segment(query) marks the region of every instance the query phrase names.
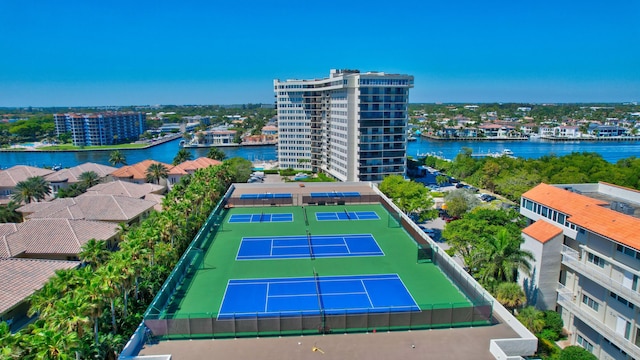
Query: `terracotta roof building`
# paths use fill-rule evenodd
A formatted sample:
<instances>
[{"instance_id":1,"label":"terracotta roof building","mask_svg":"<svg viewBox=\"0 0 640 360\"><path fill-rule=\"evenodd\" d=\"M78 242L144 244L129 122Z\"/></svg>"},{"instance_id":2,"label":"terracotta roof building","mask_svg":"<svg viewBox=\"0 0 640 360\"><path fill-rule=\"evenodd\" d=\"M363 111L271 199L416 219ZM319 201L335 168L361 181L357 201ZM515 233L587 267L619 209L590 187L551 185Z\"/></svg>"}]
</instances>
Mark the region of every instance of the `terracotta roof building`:
<instances>
[{"instance_id":1,"label":"terracotta roof building","mask_svg":"<svg viewBox=\"0 0 640 360\"><path fill-rule=\"evenodd\" d=\"M4 204L8 203L15 187L18 182L24 181L31 177L40 176L44 177L54 172L53 170L43 169L35 167L21 165L17 165L5 170L0 170L0 204Z\"/></svg>"},{"instance_id":2,"label":"terracotta roof building","mask_svg":"<svg viewBox=\"0 0 640 360\"><path fill-rule=\"evenodd\" d=\"M217 166L223 163L217 160L212 159L205 157L201 157L194 160L186 161L178 165L173 167L168 173L168 177L167 182L170 190L183 176L193 174L196 170L212 166Z\"/></svg>"},{"instance_id":3,"label":"terracotta roof building","mask_svg":"<svg viewBox=\"0 0 640 360\"><path fill-rule=\"evenodd\" d=\"M143 198L148 194L162 194L167 189L161 185L147 183L141 184L118 180L99 184L92 187L87 190L86 194L99 195L117 195L135 198Z\"/></svg>"},{"instance_id":4,"label":"terracotta roof building","mask_svg":"<svg viewBox=\"0 0 640 360\"><path fill-rule=\"evenodd\" d=\"M127 181L140 184L146 183L146 174L147 170L151 164L158 163L163 165L168 171L174 167L168 164L162 163L152 160L144 160L144 161L131 165L122 167L112 172L111 175L118 180Z\"/></svg>"},{"instance_id":5,"label":"terracotta roof building","mask_svg":"<svg viewBox=\"0 0 640 360\"><path fill-rule=\"evenodd\" d=\"M16 331L28 321L26 314L29 306L28 299L34 292L40 289L57 270L70 269L79 266L81 262L73 261L39 260L40 259L0 259L0 300L0 321L7 321L10 325L11 331Z\"/></svg>"},{"instance_id":6,"label":"terracotta roof building","mask_svg":"<svg viewBox=\"0 0 640 360\"><path fill-rule=\"evenodd\" d=\"M16 257L61 260L77 260L77 256L81 251L81 247L91 239L106 241L109 248L115 247L119 233L119 227L116 223L94 221L61 219L34 219L15 225L15 231L0 237L0 258Z\"/></svg>"},{"instance_id":7,"label":"terracotta roof building","mask_svg":"<svg viewBox=\"0 0 640 360\"><path fill-rule=\"evenodd\" d=\"M45 176L45 179L51 184L52 194L54 196L56 195L59 189L65 188L72 184L80 183L80 175L86 172L95 172L101 180L109 176L113 171L117 170L117 168L89 162L67 169L63 169Z\"/></svg>"},{"instance_id":8,"label":"terracotta roof building","mask_svg":"<svg viewBox=\"0 0 640 360\"><path fill-rule=\"evenodd\" d=\"M540 184L522 195L520 211L529 221L530 225L522 231L524 240L522 248L533 252L536 258L531 275L522 274L521 278L529 303L544 309L556 310L561 314L571 345L580 345L601 359L640 358L640 318L637 313L640 305L640 191L601 182L594 184L580 184L558 185Z\"/></svg>"},{"instance_id":9,"label":"terracotta roof building","mask_svg":"<svg viewBox=\"0 0 640 360\"><path fill-rule=\"evenodd\" d=\"M130 224L138 222L146 218L156 204L155 202L123 196L111 195L84 194L74 198L56 199L52 201L44 203L33 203L20 207L17 211L23 214L24 219L51 218L57 218L81 220L106 221L118 223L123 222Z\"/></svg>"}]
</instances>

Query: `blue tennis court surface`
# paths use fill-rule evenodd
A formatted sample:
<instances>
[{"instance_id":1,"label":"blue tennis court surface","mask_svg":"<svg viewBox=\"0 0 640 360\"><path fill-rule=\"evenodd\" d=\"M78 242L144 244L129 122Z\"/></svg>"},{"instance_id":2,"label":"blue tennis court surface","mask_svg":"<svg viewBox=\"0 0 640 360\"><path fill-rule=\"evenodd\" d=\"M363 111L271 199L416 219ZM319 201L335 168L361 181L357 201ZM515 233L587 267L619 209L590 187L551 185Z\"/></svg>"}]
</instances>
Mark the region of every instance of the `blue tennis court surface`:
<instances>
[{"instance_id":1,"label":"blue tennis court surface","mask_svg":"<svg viewBox=\"0 0 640 360\"><path fill-rule=\"evenodd\" d=\"M311 235L310 239L307 235L294 236L252 237L243 237L235 260L289 259L304 258L370 256L383 256L384 254L372 234L351 234L349 235Z\"/></svg>"},{"instance_id":2,"label":"blue tennis court surface","mask_svg":"<svg viewBox=\"0 0 640 360\"><path fill-rule=\"evenodd\" d=\"M290 193L261 193L259 194L244 194L240 195L240 199L265 199L284 198L292 198L292 194Z\"/></svg>"},{"instance_id":3,"label":"blue tennis court surface","mask_svg":"<svg viewBox=\"0 0 640 360\"><path fill-rule=\"evenodd\" d=\"M317 221L331 221L356 220L379 220L380 218L375 211L354 211L348 212L317 212L315 215Z\"/></svg>"},{"instance_id":4,"label":"blue tennis court surface","mask_svg":"<svg viewBox=\"0 0 640 360\"><path fill-rule=\"evenodd\" d=\"M239 223L270 222L293 222L293 213L276 213L274 214L233 214L229 219L228 223Z\"/></svg>"},{"instance_id":5,"label":"blue tennis court surface","mask_svg":"<svg viewBox=\"0 0 640 360\"><path fill-rule=\"evenodd\" d=\"M218 318L247 317L260 317L298 315L302 313L306 315L331 314L374 312L386 312L421 311L412 296L397 274L382 274L378 275L328 276L313 277L257 279L235 279L229 280Z\"/></svg>"},{"instance_id":6,"label":"blue tennis court surface","mask_svg":"<svg viewBox=\"0 0 640 360\"><path fill-rule=\"evenodd\" d=\"M317 197L359 197L361 193L357 192L311 192L310 194L312 198Z\"/></svg>"}]
</instances>

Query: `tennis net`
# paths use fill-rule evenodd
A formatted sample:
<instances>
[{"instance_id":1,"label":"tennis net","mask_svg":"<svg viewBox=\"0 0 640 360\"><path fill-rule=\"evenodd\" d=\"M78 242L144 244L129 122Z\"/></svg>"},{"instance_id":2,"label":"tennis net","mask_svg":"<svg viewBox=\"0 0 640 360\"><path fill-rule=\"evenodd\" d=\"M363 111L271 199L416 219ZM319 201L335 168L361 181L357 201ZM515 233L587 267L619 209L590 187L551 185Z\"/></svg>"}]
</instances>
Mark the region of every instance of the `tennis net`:
<instances>
[{"instance_id":1,"label":"tennis net","mask_svg":"<svg viewBox=\"0 0 640 360\"><path fill-rule=\"evenodd\" d=\"M307 236L309 251L310 257L312 260L315 259L311 238L311 235L309 231L307 229L306 234L307 232Z\"/></svg>"},{"instance_id":2,"label":"tennis net","mask_svg":"<svg viewBox=\"0 0 640 360\"><path fill-rule=\"evenodd\" d=\"M345 210L344 208L344 212L348 220L351 220L351 218L349 213L346 208Z\"/></svg>"},{"instance_id":3,"label":"tennis net","mask_svg":"<svg viewBox=\"0 0 640 360\"><path fill-rule=\"evenodd\" d=\"M306 209L304 206L302 207L305 223L308 226L309 225L307 213Z\"/></svg>"},{"instance_id":4,"label":"tennis net","mask_svg":"<svg viewBox=\"0 0 640 360\"><path fill-rule=\"evenodd\" d=\"M320 333L329 333L330 331L326 324L326 313L325 313L321 295L320 286L320 281L319 276L317 272L314 267L313 271L314 273L314 278L316 289L317 298L318 304L318 308L320 313L321 319L321 323L318 329Z\"/></svg>"},{"instance_id":5,"label":"tennis net","mask_svg":"<svg viewBox=\"0 0 640 360\"><path fill-rule=\"evenodd\" d=\"M319 310L321 314L324 312L324 309L321 296L320 289L320 285L319 276L315 269L314 270L314 277L316 289L318 304Z\"/></svg>"},{"instance_id":6,"label":"tennis net","mask_svg":"<svg viewBox=\"0 0 640 360\"><path fill-rule=\"evenodd\" d=\"M265 216L264 211L262 211L260 217L260 222L263 222L264 216L264 214Z\"/></svg>"}]
</instances>

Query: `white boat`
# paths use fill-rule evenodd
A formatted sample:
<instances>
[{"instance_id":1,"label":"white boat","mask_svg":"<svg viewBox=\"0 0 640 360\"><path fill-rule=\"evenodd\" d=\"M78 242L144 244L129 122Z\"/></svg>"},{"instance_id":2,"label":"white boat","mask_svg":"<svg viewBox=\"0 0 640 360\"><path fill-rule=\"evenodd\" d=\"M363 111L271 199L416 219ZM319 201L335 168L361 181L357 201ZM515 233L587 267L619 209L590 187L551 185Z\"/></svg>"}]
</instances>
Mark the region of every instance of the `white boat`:
<instances>
[{"instance_id":1,"label":"white boat","mask_svg":"<svg viewBox=\"0 0 640 360\"><path fill-rule=\"evenodd\" d=\"M509 149L503 149L502 154L504 155L513 156L514 152Z\"/></svg>"}]
</instances>

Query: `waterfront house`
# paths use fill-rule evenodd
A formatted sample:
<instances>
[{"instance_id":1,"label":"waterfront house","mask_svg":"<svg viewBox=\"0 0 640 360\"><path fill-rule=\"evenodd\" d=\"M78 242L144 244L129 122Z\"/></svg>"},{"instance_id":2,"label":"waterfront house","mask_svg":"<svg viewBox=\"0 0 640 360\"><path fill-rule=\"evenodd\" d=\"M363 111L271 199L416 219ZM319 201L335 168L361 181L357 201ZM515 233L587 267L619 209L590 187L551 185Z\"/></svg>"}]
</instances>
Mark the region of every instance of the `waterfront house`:
<instances>
[{"instance_id":1,"label":"waterfront house","mask_svg":"<svg viewBox=\"0 0 640 360\"><path fill-rule=\"evenodd\" d=\"M55 197L60 189L66 188L73 184L78 184L80 176L83 173L92 171L98 175L100 181L104 181L113 171L117 170L117 168L100 164L88 162L74 167L57 171L45 176L45 180L49 182L52 192L51 196Z\"/></svg>"},{"instance_id":2,"label":"waterfront house","mask_svg":"<svg viewBox=\"0 0 640 360\"><path fill-rule=\"evenodd\" d=\"M214 130L210 131L206 131L198 132L196 137L198 142L196 144L203 146L227 146L234 145L234 139L237 132L234 130Z\"/></svg>"},{"instance_id":3,"label":"waterfront house","mask_svg":"<svg viewBox=\"0 0 640 360\"><path fill-rule=\"evenodd\" d=\"M11 196L17 183L24 181L31 177L39 176L44 177L55 172L52 170L22 165L17 165L5 170L0 170L0 204L6 204L11 200Z\"/></svg>"},{"instance_id":4,"label":"waterfront house","mask_svg":"<svg viewBox=\"0 0 640 360\"><path fill-rule=\"evenodd\" d=\"M555 130L555 126L545 125L540 125L539 128L539 135L542 137L550 137L554 136Z\"/></svg>"},{"instance_id":5,"label":"waterfront house","mask_svg":"<svg viewBox=\"0 0 640 360\"><path fill-rule=\"evenodd\" d=\"M554 137L569 138L576 138L581 137L581 133L578 126L559 126L554 128Z\"/></svg>"},{"instance_id":6,"label":"waterfront house","mask_svg":"<svg viewBox=\"0 0 640 360\"><path fill-rule=\"evenodd\" d=\"M266 125L268 126L263 126L261 130L262 135L269 136L277 136L278 132L278 128L276 126L270 125Z\"/></svg>"},{"instance_id":7,"label":"waterfront house","mask_svg":"<svg viewBox=\"0 0 640 360\"><path fill-rule=\"evenodd\" d=\"M19 330L30 322L34 318L29 318L27 314L29 307L29 298L33 293L42 288L49 279L54 276L56 271L61 270L77 268L81 263L77 261L64 261L32 259L0 258L0 300L0 320L9 324L10 331L14 332Z\"/></svg>"},{"instance_id":8,"label":"waterfront house","mask_svg":"<svg viewBox=\"0 0 640 360\"><path fill-rule=\"evenodd\" d=\"M54 260L78 260L78 255L81 251L83 245L92 239L106 242L107 248L112 249L116 247L119 236L119 225L109 222L78 220L58 218L43 218L41 219L32 219L15 225L15 231L4 235L0 237L0 258L30 258Z\"/></svg>"},{"instance_id":9,"label":"waterfront house","mask_svg":"<svg viewBox=\"0 0 640 360\"><path fill-rule=\"evenodd\" d=\"M217 160L212 159L205 157L201 157L194 160L186 161L174 167L169 171L168 176L167 183L170 191L174 185L179 182L182 177L193 174L196 170L213 166L217 166L223 163Z\"/></svg>"},{"instance_id":10,"label":"waterfront house","mask_svg":"<svg viewBox=\"0 0 640 360\"><path fill-rule=\"evenodd\" d=\"M124 166L112 172L111 175L117 180L127 181L139 184L143 184L147 182L146 174L147 170L151 164L158 163L162 165L169 171L173 166L168 164L158 162L154 160L146 160L132 165ZM161 180L161 184L165 181Z\"/></svg>"},{"instance_id":11,"label":"waterfront house","mask_svg":"<svg viewBox=\"0 0 640 360\"><path fill-rule=\"evenodd\" d=\"M622 127L616 126L600 125L590 129L591 133L597 136L602 138L619 136L628 135L628 129Z\"/></svg>"}]
</instances>

